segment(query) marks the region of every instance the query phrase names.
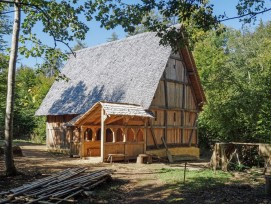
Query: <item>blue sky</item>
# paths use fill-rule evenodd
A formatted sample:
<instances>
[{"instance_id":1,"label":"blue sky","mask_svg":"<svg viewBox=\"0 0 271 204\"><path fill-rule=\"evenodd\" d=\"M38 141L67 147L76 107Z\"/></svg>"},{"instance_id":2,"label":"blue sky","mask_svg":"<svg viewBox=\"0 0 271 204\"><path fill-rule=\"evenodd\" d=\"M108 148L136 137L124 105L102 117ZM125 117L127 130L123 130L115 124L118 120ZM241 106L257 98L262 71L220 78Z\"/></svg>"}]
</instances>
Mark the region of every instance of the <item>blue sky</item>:
<instances>
[{"instance_id":1,"label":"blue sky","mask_svg":"<svg viewBox=\"0 0 271 204\"><path fill-rule=\"evenodd\" d=\"M111 35L114 30L118 35L120 39L125 38L126 34L127 33L124 33L121 27L119 27L113 30L107 30L99 28L99 23L95 22L91 23L90 31L85 42L90 46L92 46L106 42L106 41ZM217 15L223 14L224 12L226 13L228 17L232 17L237 16L237 12L235 7L237 4L238 0L211 0L210 3L214 5L214 13ZM223 22L227 26L232 27L236 29L241 29L242 27L242 23L237 19L233 20ZM258 20L262 18L264 22L271 20L271 12L258 16ZM256 26L259 21L254 25L246 25L251 27L253 27L252 28ZM266 0L269 1L269 4L271 8L271 0Z\"/></svg>"},{"instance_id":2,"label":"blue sky","mask_svg":"<svg viewBox=\"0 0 271 204\"><path fill-rule=\"evenodd\" d=\"M116 32L119 38L120 39L125 38L126 34L121 27L118 27L113 30L108 30L101 28L99 22L91 21L93 22L88 22L88 25L90 29L88 33L84 42L85 43L86 43L88 47L94 46L106 42L113 32ZM214 6L214 13L217 15L223 14L224 12L226 13L228 17L232 17L237 16L237 12L235 7L237 4L238 0L229 0L225 1L219 0L212 0L210 1ZM42 61L41 59L31 58L25 59L24 57L20 56L20 60L21 59L19 64L22 64L34 67L35 63L41 63ZM236 29L241 29L242 25L242 24L237 18L236 20L232 20L224 22L225 25L228 26L232 27ZM259 15L258 16L258 20L261 19L265 22L269 20L271 20L271 12L267 12L267 13ZM48 41L48 36L40 31L39 31L38 27L36 27L37 31L36 31L41 38L41 40L45 40ZM257 26L257 25L259 21L255 23L257 24L251 25L247 25L250 26L253 30L253 27ZM271 7L271 1L267 0L268 4L268 7ZM6 38L9 42L10 43L11 36L7 36ZM71 41L70 45L73 46L77 43ZM138 2L138 0L133 0L133 2ZM27 45L31 47L31 44ZM62 45L61 48L65 48ZM131 2L132 4L132 1L128 1ZM13 17L13 15L10 16Z\"/></svg>"}]
</instances>

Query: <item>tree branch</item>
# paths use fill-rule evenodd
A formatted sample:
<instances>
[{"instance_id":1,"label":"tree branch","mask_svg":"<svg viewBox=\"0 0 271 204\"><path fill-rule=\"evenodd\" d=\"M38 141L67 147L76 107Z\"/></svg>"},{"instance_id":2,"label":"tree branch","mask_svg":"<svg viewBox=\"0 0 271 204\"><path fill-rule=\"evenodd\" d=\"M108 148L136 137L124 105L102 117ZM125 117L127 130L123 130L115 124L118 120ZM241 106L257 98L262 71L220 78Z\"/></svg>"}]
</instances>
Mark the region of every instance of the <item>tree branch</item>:
<instances>
[{"instance_id":1,"label":"tree branch","mask_svg":"<svg viewBox=\"0 0 271 204\"><path fill-rule=\"evenodd\" d=\"M50 16L48 16L46 12L37 5L33 4L26 3L20 2L18 3L16 4L18 4L26 6L29 6L41 12L42 12L45 17L48 24L48 27L50 27ZM62 44L66 45L74 56L75 58L76 56L76 54L67 43L61 40L56 38L54 34L50 29L49 32L52 37L53 37L54 43L54 50L57 46L57 42L64 43ZM4 0L0 0L0 3L15 3L14 1ZM8 11L10 12L6 12L0 13L1 14L10 13L15 11Z\"/></svg>"},{"instance_id":2,"label":"tree branch","mask_svg":"<svg viewBox=\"0 0 271 204\"><path fill-rule=\"evenodd\" d=\"M54 42L54 50L57 46L57 42L60 42L67 46L75 58L76 56L76 54L67 43L61 40L56 38L54 34L50 29L49 32L53 38ZM31 5L31 7L33 7L38 10L42 12L45 17L48 24L48 27L50 27L50 16L48 16L46 12L38 6L36 5Z\"/></svg>"},{"instance_id":3,"label":"tree branch","mask_svg":"<svg viewBox=\"0 0 271 204\"><path fill-rule=\"evenodd\" d=\"M26 3L22 2L18 2L6 0L0 0L0 3L6 3L13 4L24 5L29 6L33 6L33 4Z\"/></svg>"},{"instance_id":4,"label":"tree branch","mask_svg":"<svg viewBox=\"0 0 271 204\"><path fill-rule=\"evenodd\" d=\"M267 8L269 9L265 9L262 11L257 12L253 12L245 14L238 16L228 18L220 20L219 22L222 22L230 20L237 19L247 16L252 15L253 16L257 16L255 15L261 14L266 12L271 11L271 8Z\"/></svg>"},{"instance_id":5,"label":"tree branch","mask_svg":"<svg viewBox=\"0 0 271 204\"><path fill-rule=\"evenodd\" d=\"M13 11L1 12L0 15L5 15L6 14L15 12L14 9Z\"/></svg>"}]
</instances>

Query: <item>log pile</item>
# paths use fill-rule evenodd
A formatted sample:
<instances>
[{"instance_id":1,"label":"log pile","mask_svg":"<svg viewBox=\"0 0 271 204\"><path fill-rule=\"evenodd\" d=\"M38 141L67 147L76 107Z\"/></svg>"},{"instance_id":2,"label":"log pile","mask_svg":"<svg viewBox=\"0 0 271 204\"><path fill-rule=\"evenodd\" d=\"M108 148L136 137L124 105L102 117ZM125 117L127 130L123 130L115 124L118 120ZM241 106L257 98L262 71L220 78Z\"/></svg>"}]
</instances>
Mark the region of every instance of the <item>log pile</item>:
<instances>
[{"instance_id":1,"label":"log pile","mask_svg":"<svg viewBox=\"0 0 271 204\"><path fill-rule=\"evenodd\" d=\"M93 188L111 178L110 174L112 174L112 170L100 170L90 173L84 173L86 170L86 168L75 168L71 169L67 169L63 171L59 172L48 177L43 178L17 188L12 189L6 192L0 192L0 197L3 197L0 200L0 204L5 203L42 203L46 204L57 203L73 203L77 201L73 199L75 196L86 191L93 189Z\"/></svg>"}]
</instances>

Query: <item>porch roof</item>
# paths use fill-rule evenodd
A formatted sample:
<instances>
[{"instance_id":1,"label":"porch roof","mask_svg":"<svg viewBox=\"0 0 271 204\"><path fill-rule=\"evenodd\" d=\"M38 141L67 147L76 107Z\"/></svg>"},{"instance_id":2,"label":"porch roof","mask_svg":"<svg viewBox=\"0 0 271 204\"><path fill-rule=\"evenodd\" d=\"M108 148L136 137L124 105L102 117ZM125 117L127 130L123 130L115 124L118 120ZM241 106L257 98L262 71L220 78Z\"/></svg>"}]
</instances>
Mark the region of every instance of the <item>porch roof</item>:
<instances>
[{"instance_id":1,"label":"porch roof","mask_svg":"<svg viewBox=\"0 0 271 204\"><path fill-rule=\"evenodd\" d=\"M88 117L100 117L101 113L100 111L102 107L105 112L105 115L109 116L125 116L136 117L153 118L153 116L151 112L146 110L141 106L133 104L118 103L102 102L97 102L85 113L75 118L71 121L68 123L73 123L73 125L79 125L83 123Z\"/></svg>"}]
</instances>

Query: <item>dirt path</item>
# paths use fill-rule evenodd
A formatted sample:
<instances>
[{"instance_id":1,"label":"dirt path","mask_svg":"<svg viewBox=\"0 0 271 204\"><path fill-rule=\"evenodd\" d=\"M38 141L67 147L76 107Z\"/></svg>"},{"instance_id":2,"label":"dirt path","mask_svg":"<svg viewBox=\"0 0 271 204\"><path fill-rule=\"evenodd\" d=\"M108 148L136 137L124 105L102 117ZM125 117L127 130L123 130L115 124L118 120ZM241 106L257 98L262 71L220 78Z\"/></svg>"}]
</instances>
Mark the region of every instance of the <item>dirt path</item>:
<instances>
[{"instance_id":1,"label":"dirt path","mask_svg":"<svg viewBox=\"0 0 271 204\"><path fill-rule=\"evenodd\" d=\"M184 167L183 163L169 165L169 164L158 163L139 165L132 161L129 163L112 163L114 164L103 163L93 164L87 160L83 160L76 158L71 158L67 155L55 154L47 152L45 146L41 145L23 145L21 147L23 151L23 157L15 157L15 163L19 171L25 174L12 178L4 176L4 166L3 157L0 155L0 191L9 189L49 174L61 170L71 167L87 167L89 171L106 168L115 170L113 176L113 181L100 187L95 193L93 197L80 200L80 203L125 203L205 203L271 203L270 197L265 197L264 192L263 178L260 174L258 177L246 177L248 174L237 173L234 178L245 180L237 184L233 183L205 188L198 191L194 191L188 188L182 188L177 185L170 185L159 179L157 172L162 169L180 169ZM206 168L206 163L190 163L188 166L189 169L197 169Z\"/></svg>"}]
</instances>

